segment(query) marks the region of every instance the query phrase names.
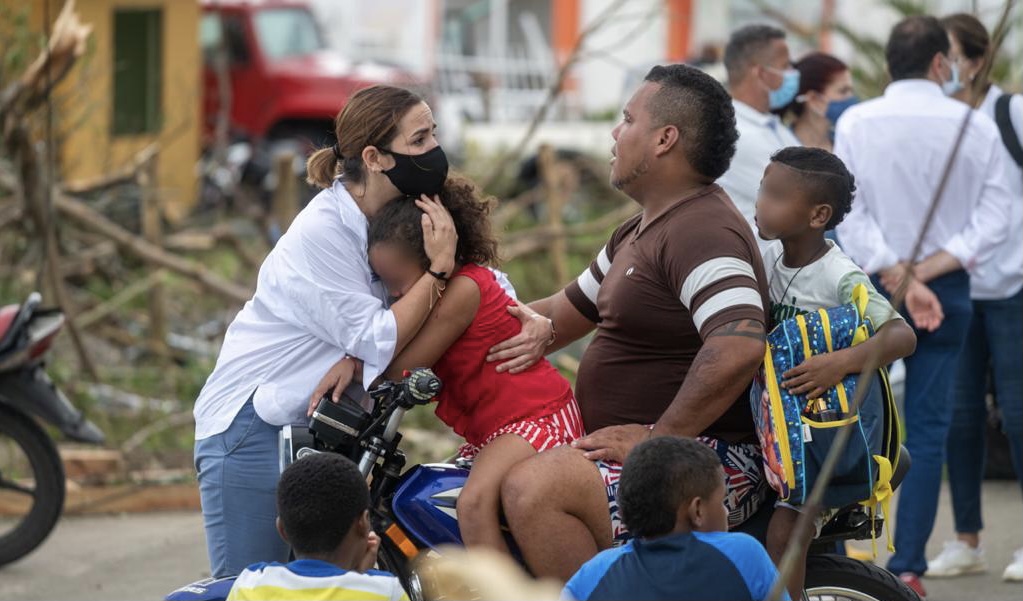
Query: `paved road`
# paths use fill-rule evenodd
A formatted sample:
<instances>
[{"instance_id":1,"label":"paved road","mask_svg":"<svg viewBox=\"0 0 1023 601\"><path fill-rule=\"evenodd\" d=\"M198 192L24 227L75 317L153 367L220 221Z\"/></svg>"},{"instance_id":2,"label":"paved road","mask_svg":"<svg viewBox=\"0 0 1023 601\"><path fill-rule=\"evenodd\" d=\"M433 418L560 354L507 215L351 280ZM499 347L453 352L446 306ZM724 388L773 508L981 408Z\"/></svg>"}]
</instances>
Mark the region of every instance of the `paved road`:
<instances>
[{"instance_id":1,"label":"paved road","mask_svg":"<svg viewBox=\"0 0 1023 601\"><path fill-rule=\"evenodd\" d=\"M21 561L0 569L0 600L78 600L83 601L158 600L177 587L209 575L201 517L196 513L148 513L117 516L73 517L64 518L41 548Z\"/></svg>"},{"instance_id":2,"label":"paved road","mask_svg":"<svg viewBox=\"0 0 1023 601\"><path fill-rule=\"evenodd\" d=\"M40 550L22 561L0 570L0 600L52 600L105 601L158 599L176 587L208 575L200 515L193 513L163 513L102 517L65 518ZM1023 596L1023 583L1008 584L1001 582L1000 575L1013 550L1023 545L1023 524L1020 492L1015 483L986 483L984 500L988 529L985 539L992 570L989 574L953 580L924 580L930 594L929 601L961 601L967 599L990 601L1019 601ZM931 544L933 554L952 533L948 496L946 488L936 531Z\"/></svg>"},{"instance_id":3,"label":"paved road","mask_svg":"<svg viewBox=\"0 0 1023 601\"><path fill-rule=\"evenodd\" d=\"M1023 583L1006 583L1001 580L1002 572L1011 559L1014 550L1023 547L1023 500L1017 482L985 482L982 499L986 529L982 534L982 541L986 551L990 569L990 573L951 579L925 578L923 582L928 594L927 601L1020 601L1023 597ZM928 545L928 558L934 557L940 552L944 541L954 539L954 532L947 481L943 487L939 513L934 531ZM888 554L879 552L878 565L885 566ZM870 545L857 544L862 549L869 550ZM884 551L884 546L879 539L879 550Z\"/></svg>"}]
</instances>

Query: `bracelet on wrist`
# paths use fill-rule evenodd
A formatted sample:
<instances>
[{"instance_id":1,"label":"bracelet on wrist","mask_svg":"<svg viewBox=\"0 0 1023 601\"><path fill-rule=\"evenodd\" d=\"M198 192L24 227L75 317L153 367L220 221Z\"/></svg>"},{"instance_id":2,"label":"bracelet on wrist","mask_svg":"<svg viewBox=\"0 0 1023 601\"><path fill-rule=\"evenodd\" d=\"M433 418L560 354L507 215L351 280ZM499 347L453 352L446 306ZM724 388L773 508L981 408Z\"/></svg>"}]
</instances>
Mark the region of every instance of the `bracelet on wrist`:
<instances>
[{"instance_id":1,"label":"bracelet on wrist","mask_svg":"<svg viewBox=\"0 0 1023 601\"><path fill-rule=\"evenodd\" d=\"M557 335L553 320L552 319L538 313L532 312L530 309L530 319L542 319L547 320L550 326L551 330L551 335L549 339L546 343L546 347L552 345L555 341Z\"/></svg>"},{"instance_id":2,"label":"bracelet on wrist","mask_svg":"<svg viewBox=\"0 0 1023 601\"><path fill-rule=\"evenodd\" d=\"M446 271L436 272L428 268L427 268L425 272L432 276L436 279L442 282L446 283L450 280Z\"/></svg>"}]
</instances>

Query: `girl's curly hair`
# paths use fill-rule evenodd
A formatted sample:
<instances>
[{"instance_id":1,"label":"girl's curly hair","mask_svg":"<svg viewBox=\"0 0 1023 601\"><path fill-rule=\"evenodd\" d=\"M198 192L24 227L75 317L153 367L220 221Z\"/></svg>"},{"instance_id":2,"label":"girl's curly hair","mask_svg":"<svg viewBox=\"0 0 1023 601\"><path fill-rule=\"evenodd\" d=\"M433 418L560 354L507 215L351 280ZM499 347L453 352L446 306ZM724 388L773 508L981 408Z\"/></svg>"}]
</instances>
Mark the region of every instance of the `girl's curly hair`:
<instances>
[{"instance_id":1,"label":"girl's curly hair","mask_svg":"<svg viewBox=\"0 0 1023 601\"><path fill-rule=\"evenodd\" d=\"M485 266L498 266L498 242L491 230L489 215L496 201L493 197L485 195L473 181L459 174L449 175L439 196L443 205L451 214L458 237L455 260L460 265L474 263ZM411 199L398 199L387 204L370 220L368 242L369 246L383 242L401 246L414 258L418 260L424 270L429 268L430 262L425 252L421 222L422 212Z\"/></svg>"}]
</instances>

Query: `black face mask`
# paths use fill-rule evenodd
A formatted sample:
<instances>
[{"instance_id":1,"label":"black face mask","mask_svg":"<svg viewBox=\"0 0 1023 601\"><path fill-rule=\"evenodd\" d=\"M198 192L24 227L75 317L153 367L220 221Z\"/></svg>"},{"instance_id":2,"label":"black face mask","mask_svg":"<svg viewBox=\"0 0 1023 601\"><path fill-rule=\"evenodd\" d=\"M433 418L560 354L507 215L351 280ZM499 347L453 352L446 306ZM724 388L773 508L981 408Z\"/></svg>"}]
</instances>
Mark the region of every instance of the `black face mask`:
<instances>
[{"instance_id":1,"label":"black face mask","mask_svg":"<svg viewBox=\"0 0 1023 601\"><path fill-rule=\"evenodd\" d=\"M441 190L448 174L448 160L442 148L438 146L422 155L408 155L385 150L381 150L394 157L395 161L395 166L389 170L383 172L400 192L408 196L417 197L423 194L430 196L438 194Z\"/></svg>"}]
</instances>

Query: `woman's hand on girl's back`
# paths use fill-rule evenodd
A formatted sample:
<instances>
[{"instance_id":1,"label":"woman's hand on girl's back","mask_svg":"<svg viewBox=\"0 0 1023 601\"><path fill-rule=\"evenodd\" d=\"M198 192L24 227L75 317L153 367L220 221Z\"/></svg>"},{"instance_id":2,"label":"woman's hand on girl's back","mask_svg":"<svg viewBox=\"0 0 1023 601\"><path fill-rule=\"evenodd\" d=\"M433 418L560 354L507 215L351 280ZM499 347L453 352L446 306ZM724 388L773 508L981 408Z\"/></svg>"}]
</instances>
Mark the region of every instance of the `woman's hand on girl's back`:
<instances>
[{"instance_id":1,"label":"woman's hand on girl's back","mask_svg":"<svg viewBox=\"0 0 1023 601\"><path fill-rule=\"evenodd\" d=\"M454 268L457 242L457 232L450 214L440 201L439 197L431 198L423 194L419 199L414 200L418 207L424 211L422 222L424 245L424 249L431 262L431 271L442 272L450 275Z\"/></svg>"},{"instance_id":2,"label":"woman's hand on girl's back","mask_svg":"<svg viewBox=\"0 0 1023 601\"><path fill-rule=\"evenodd\" d=\"M339 403L343 392L352 381L359 365L359 360L347 355L334 364L317 385L310 399L307 411L307 416L311 417L323 396L333 389L332 402Z\"/></svg>"}]
</instances>

